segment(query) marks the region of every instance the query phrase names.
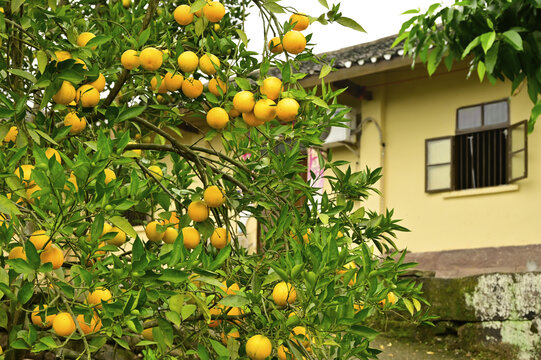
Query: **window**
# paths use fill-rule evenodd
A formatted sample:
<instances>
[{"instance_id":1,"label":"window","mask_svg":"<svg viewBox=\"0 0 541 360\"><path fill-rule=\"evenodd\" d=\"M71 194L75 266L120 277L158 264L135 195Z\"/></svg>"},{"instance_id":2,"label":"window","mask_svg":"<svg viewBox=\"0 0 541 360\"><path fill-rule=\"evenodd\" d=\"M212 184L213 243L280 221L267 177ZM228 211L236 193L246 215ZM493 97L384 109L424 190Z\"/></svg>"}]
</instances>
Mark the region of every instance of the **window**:
<instances>
[{"instance_id":1,"label":"window","mask_svg":"<svg viewBox=\"0 0 541 360\"><path fill-rule=\"evenodd\" d=\"M425 192L433 192L470 189L502 185L527 177L527 122L525 121L510 125L509 114L509 105L507 100L493 102L459 108L456 114L456 135L427 139L425 145Z\"/></svg>"}]
</instances>

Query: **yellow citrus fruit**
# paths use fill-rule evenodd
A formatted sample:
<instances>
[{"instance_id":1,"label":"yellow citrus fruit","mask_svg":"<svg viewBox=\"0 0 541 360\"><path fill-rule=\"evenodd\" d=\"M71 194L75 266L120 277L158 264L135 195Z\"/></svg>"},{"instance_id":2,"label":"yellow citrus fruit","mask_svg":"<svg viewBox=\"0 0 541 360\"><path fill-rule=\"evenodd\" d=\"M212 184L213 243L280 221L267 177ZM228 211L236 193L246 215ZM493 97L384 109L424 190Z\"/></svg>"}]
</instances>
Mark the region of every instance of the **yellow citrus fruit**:
<instances>
[{"instance_id":1,"label":"yellow citrus fruit","mask_svg":"<svg viewBox=\"0 0 541 360\"><path fill-rule=\"evenodd\" d=\"M201 201L192 201L188 207L188 216L195 222L202 222L208 219L209 215L209 210L205 203Z\"/></svg>"},{"instance_id":2,"label":"yellow citrus fruit","mask_svg":"<svg viewBox=\"0 0 541 360\"><path fill-rule=\"evenodd\" d=\"M219 130L224 129L227 125L229 121L229 116L226 110L222 108L218 107L214 107L207 112L206 118L207 124L212 128Z\"/></svg>"},{"instance_id":3,"label":"yellow citrus fruit","mask_svg":"<svg viewBox=\"0 0 541 360\"><path fill-rule=\"evenodd\" d=\"M266 95L268 99L274 100L278 99L279 96L282 91L282 81L279 79L275 77L268 77L263 81L263 85L260 88L260 90L261 94Z\"/></svg>"},{"instance_id":4,"label":"yellow citrus fruit","mask_svg":"<svg viewBox=\"0 0 541 360\"><path fill-rule=\"evenodd\" d=\"M122 0L122 4L124 8L129 8L131 5L131 0Z\"/></svg>"},{"instance_id":5,"label":"yellow citrus fruit","mask_svg":"<svg viewBox=\"0 0 541 360\"><path fill-rule=\"evenodd\" d=\"M220 30L220 25L218 24L214 24L213 28L215 32L216 32Z\"/></svg>"},{"instance_id":6,"label":"yellow citrus fruit","mask_svg":"<svg viewBox=\"0 0 541 360\"><path fill-rule=\"evenodd\" d=\"M238 330L234 330L227 334L227 337L226 334L222 332L221 336L221 340L224 345L227 345L228 339L231 338L237 338L237 340L240 336L240 334Z\"/></svg>"},{"instance_id":7,"label":"yellow citrus fruit","mask_svg":"<svg viewBox=\"0 0 541 360\"><path fill-rule=\"evenodd\" d=\"M244 311L239 307L232 307L227 313L227 315L231 316L235 316L244 314ZM228 320L235 324L240 325L242 321L238 320Z\"/></svg>"},{"instance_id":8,"label":"yellow citrus fruit","mask_svg":"<svg viewBox=\"0 0 541 360\"><path fill-rule=\"evenodd\" d=\"M75 63L78 64L82 64L83 69L87 70L88 69L86 63L81 59L77 58L76 60L75 58Z\"/></svg>"},{"instance_id":9,"label":"yellow citrus fruit","mask_svg":"<svg viewBox=\"0 0 541 360\"><path fill-rule=\"evenodd\" d=\"M215 55L211 54L204 54L199 60L199 67L203 73L207 74L208 75L213 75L217 72L216 68L220 68L220 61Z\"/></svg>"},{"instance_id":10,"label":"yellow citrus fruit","mask_svg":"<svg viewBox=\"0 0 541 360\"><path fill-rule=\"evenodd\" d=\"M49 159L54 156L56 161L60 163L62 163L62 160L60 155L58 151L52 148L47 148L45 152L46 157Z\"/></svg>"},{"instance_id":11,"label":"yellow citrus fruit","mask_svg":"<svg viewBox=\"0 0 541 360\"><path fill-rule=\"evenodd\" d=\"M293 54L298 54L305 50L306 44L306 40L304 36L301 32L295 30L291 30L285 34L282 41L283 47L287 52Z\"/></svg>"},{"instance_id":12,"label":"yellow citrus fruit","mask_svg":"<svg viewBox=\"0 0 541 360\"><path fill-rule=\"evenodd\" d=\"M46 304L42 304L44 305L39 305L35 307L33 312L31 314L31 320L33 324L37 326L42 328L46 328L52 326L52 324L56 316L56 314L54 314L48 315L47 309L48 305ZM42 314L45 315L45 322L42 321Z\"/></svg>"},{"instance_id":13,"label":"yellow citrus fruit","mask_svg":"<svg viewBox=\"0 0 541 360\"><path fill-rule=\"evenodd\" d=\"M54 332L59 336L67 337L74 333L76 329L76 326L72 316L66 312L60 312L55 317L52 324Z\"/></svg>"},{"instance_id":14,"label":"yellow citrus fruit","mask_svg":"<svg viewBox=\"0 0 541 360\"><path fill-rule=\"evenodd\" d=\"M279 306L284 306L293 303L296 299L297 296L295 288L290 284L283 281L277 284L276 284L273 290L272 295L274 302Z\"/></svg>"},{"instance_id":15,"label":"yellow citrus fruit","mask_svg":"<svg viewBox=\"0 0 541 360\"><path fill-rule=\"evenodd\" d=\"M154 71L158 70L161 66L163 61L163 52L153 47L149 47L142 50L139 56L140 61L142 67L146 70L150 71Z\"/></svg>"},{"instance_id":16,"label":"yellow citrus fruit","mask_svg":"<svg viewBox=\"0 0 541 360\"><path fill-rule=\"evenodd\" d=\"M258 120L266 122L270 121L274 119L276 115L276 103L269 99L261 99L257 101L254 107L253 113Z\"/></svg>"},{"instance_id":17,"label":"yellow citrus fruit","mask_svg":"<svg viewBox=\"0 0 541 360\"><path fill-rule=\"evenodd\" d=\"M178 231L173 227L168 227L164 233L163 240L164 242L169 244L173 244L178 236Z\"/></svg>"},{"instance_id":18,"label":"yellow citrus fruit","mask_svg":"<svg viewBox=\"0 0 541 360\"><path fill-rule=\"evenodd\" d=\"M224 310L222 306L221 305L217 305L217 306L210 308L209 311L212 317L213 316L218 316L223 314ZM213 320L207 325L212 328L213 328L218 326L221 322L221 320Z\"/></svg>"},{"instance_id":19,"label":"yellow citrus fruit","mask_svg":"<svg viewBox=\"0 0 541 360\"><path fill-rule=\"evenodd\" d=\"M54 52L56 58L58 62L61 62L68 59L72 59L72 56L70 52L63 50L59 50Z\"/></svg>"},{"instance_id":20,"label":"yellow citrus fruit","mask_svg":"<svg viewBox=\"0 0 541 360\"><path fill-rule=\"evenodd\" d=\"M383 306L385 305L388 300L391 305L397 304L396 303L398 300L396 296L393 292L389 292L387 295L386 299L382 299L379 303Z\"/></svg>"},{"instance_id":21,"label":"yellow citrus fruit","mask_svg":"<svg viewBox=\"0 0 541 360\"><path fill-rule=\"evenodd\" d=\"M185 79L182 84L182 90L183 94L189 98L193 99L198 97L202 94L203 90L203 85L201 81L191 77L186 79Z\"/></svg>"},{"instance_id":22,"label":"yellow citrus fruit","mask_svg":"<svg viewBox=\"0 0 541 360\"><path fill-rule=\"evenodd\" d=\"M225 94L227 89L227 84L220 79L214 78L213 78L209 81L208 86L208 90L213 94L217 96L219 96ZM220 95L220 90L218 89L221 89L221 93Z\"/></svg>"},{"instance_id":23,"label":"yellow citrus fruit","mask_svg":"<svg viewBox=\"0 0 541 360\"><path fill-rule=\"evenodd\" d=\"M127 150L128 153L128 151L135 154L136 156L134 157L141 157L142 155L142 150L140 149L130 149L132 150ZM136 142L132 141L131 141L127 144L137 144ZM138 138L137 135L139 135L139 139L141 134L136 134L135 138L137 139Z\"/></svg>"},{"instance_id":24,"label":"yellow citrus fruit","mask_svg":"<svg viewBox=\"0 0 541 360\"><path fill-rule=\"evenodd\" d=\"M102 92L104 89L106 84L106 80L103 74L101 73L99 73L98 79L88 84L93 86L100 92Z\"/></svg>"},{"instance_id":25,"label":"yellow citrus fruit","mask_svg":"<svg viewBox=\"0 0 541 360\"><path fill-rule=\"evenodd\" d=\"M162 169L159 166L155 165L151 165L153 166L149 166L148 169L154 177L160 180L163 178L163 173Z\"/></svg>"},{"instance_id":26,"label":"yellow citrus fruit","mask_svg":"<svg viewBox=\"0 0 541 360\"><path fill-rule=\"evenodd\" d=\"M230 117L231 118L235 118L239 116L240 116L241 113L237 110L235 108L231 108L228 113Z\"/></svg>"},{"instance_id":27,"label":"yellow citrus fruit","mask_svg":"<svg viewBox=\"0 0 541 360\"><path fill-rule=\"evenodd\" d=\"M254 108L255 104L255 99L253 94L249 91L241 91L236 94L235 95L233 99L233 105L236 110L242 113L247 113L251 112Z\"/></svg>"},{"instance_id":28,"label":"yellow citrus fruit","mask_svg":"<svg viewBox=\"0 0 541 360\"><path fill-rule=\"evenodd\" d=\"M364 309L364 305L362 303L360 304L354 304L355 313L357 313L362 310Z\"/></svg>"},{"instance_id":29,"label":"yellow citrus fruit","mask_svg":"<svg viewBox=\"0 0 541 360\"><path fill-rule=\"evenodd\" d=\"M91 39L95 37L96 36L92 33L88 32L83 32L78 36L76 41L78 46L82 47L86 46L86 45ZM90 49L95 50L96 48L96 46L94 46Z\"/></svg>"},{"instance_id":30,"label":"yellow citrus fruit","mask_svg":"<svg viewBox=\"0 0 541 360\"><path fill-rule=\"evenodd\" d=\"M204 192L204 199L207 206L213 208L218 207L224 204L226 199L225 196L224 190L215 185L210 185L212 186L207 187Z\"/></svg>"},{"instance_id":31,"label":"yellow citrus fruit","mask_svg":"<svg viewBox=\"0 0 541 360\"><path fill-rule=\"evenodd\" d=\"M203 11L204 15L209 21L210 22L214 23L218 22L224 17L225 13L225 9L223 5L219 2L215 1L210 1L203 7Z\"/></svg>"},{"instance_id":32,"label":"yellow citrus fruit","mask_svg":"<svg viewBox=\"0 0 541 360\"><path fill-rule=\"evenodd\" d=\"M269 339L262 335L254 335L247 341L246 346L246 355L252 360L263 360L267 359L270 355L272 351L272 345Z\"/></svg>"},{"instance_id":33,"label":"yellow citrus fruit","mask_svg":"<svg viewBox=\"0 0 541 360\"><path fill-rule=\"evenodd\" d=\"M289 351L284 345L281 345L277 350L277 356L279 360L287 360L287 355L285 354L290 352Z\"/></svg>"},{"instance_id":34,"label":"yellow citrus fruit","mask_svg":"<svg viewBox=\"0 0 541 360\"><path fill-rule=\"evenodd\" d=\"M300 106L298 102L294 99L290 98L284 98L278 102L276 109L276 116L281 120L286 122L290 122L296 119L299 111Z\"/></svg>"},{"instance_id":35,"label":"yellow citrus fruit","mask_svg":"<svg viewBox=\"0 0 541 360\"><path fill-rule=\"evenodd\" d=\"M14 259L21 259L26 260L26 254L23 247L22 246L18 246L11 249L8 255L8 258L9 260Z\"/></svg>"},{"instance_id":36,"label":"yellow citrus fruit","mask_svg":"<svg viewBox=\"0 0 541 360\"><path fill-rule=\"evenodd\" d=\"M94 107L99 104L100 98L100 94L98 90L93 86L89 84L85 84L77 89L76 98L76 102L81 104L84 107Z\"/></svg>"},{"instance_id":37,"label":"yellow citrus fruit","mask_svg":"<svg viewBox=\"0 0 541 360\"><path fill-rule=\"evenodd\" d=\"M227 282L225 281L222 282L223 286L223 287L220 288L228 295L235 295L237 291L241 290L240 289L239 285L237 283L233 283L231 286L227 287Z\"/></svg>"},{"instance_id":38,"label":"yellow citrus fruit","mask_svg":"<svg viewBox=\"0 0 541 360\"><path fill-rule=\"evenodd\" d=\"M162 94L167 92L167 89L166 84L164 80L164 77L160 75L161 80L159 88L157 89L158 80L156 76L154 76L151 80L151 87L152 91L158 91L158 93Z\"/></svg>"},{"instance_id":39,"label":"yellow citrus fruit","mask_svg":"<svg viewBox=\"0 0 541 360\"><path fill-rule=\"evenodd\" d=\"M309 26L310 22L309 18L305 14L299 13L295 13L297 14L292 14L289 20L290 24L294 24L293 30L301 31L306 29Z\"/></svg>"},{"instance_id":40,"label":"yellow citrus fruit","mask_svg":"<svg viewBox=\"0 0 541 360\"><path fill-rule=\"evenodd\" d=\"M67 81L63 81L63 82L60 88L57 92L52 98L54 102L58 104L67 105L73 101L75 99L76 95L76 91L74 87L71 83Z\"/></svg>"},{"instance_id":41,"label":"yellow citrus fruit","mask_svg":"<svg viewBox=\"0 0 541 360\"><path fill-rule=\"evenodd\" d=\"M88 295L86 300L87 304L94 306L99 309L103 308L102 307L102 303L106 303L110 301L112 297L112 295L110 291L109 290L102 287L98 287L100 288L97 288L92 292Z\"/></svg>"},{"instance_id":42,"label":"yellow citrus fruit","mask_svg":"<svg viewBox=\"0 0 541 360\"><path fill-rule=\"evenodd\" d=\"M128 70L132 70L137 68L140 64L140 59L138 54L136 50L135 50L129 49L131 50L127 50L122 54L121 59L121 63L124 68Z\"/></svg>"},{"instance_id":43,"label":"yellow citrus fruit","mask_svg":"<svg viewBox=\"0 0 541 360\"><path fill-rule=\"evenodd\" d=\"M83 314L79 314L77 317L77 321L79 325L79 326L85 335L87 335L96 332L100 330L102 326L101 320L95 312L94 315L91 319L90 323L88 324L85 320L85 318Z\"/></svg>"},{"instance_id":44,"label":"yellow citrus fruit","mask_svg":"<svg viewBox=\"0 0 541 360\"><path fill-rule=\"evenodd\" d=\"M79 133L83 131L86 127L86 121L85 117L79 118L75 112L71 111L65 116L64 121L64 125L67 126L71 126L70 130L70 134L74 135Z\"/></svg>"},{"instance_id":45,"label":"yellow citrus fruit","mask_svg":"<svg viewBox=\"0 0 541 360\"><path fill-rule=\"evenodd\" d=\"M291 338L294 338L298 336L303 339L302 344L306 349L306 350L311 351L310 345L310 341L309 337L306 332L306 328L302 326L297 326L292 329L292 331L290 335ZM295 342L299 343L296 341L295 341Z\"/></svg>"},{"instance_id":46,"label":"yellow citrus fruit","mask_svg":"<svg viewBox=\"0 0 541 360\"><path fill-rule=\"evenodd\" d=\"M179 55L177 61L180 68L183 72L190 73L196 70L199 64L199 59L195 53L191 51L185 51Z\"/></svg>"},{"instance_id":47,"label":"yellow citrus fruit","mask_svg":"<svg viewBox=\"0 0 541 360\"><path fill-rule=\"evenodd\" d=\"M25 186L30 186L34 184L34 181L30 182L30 178L34 167L33 165L26 164L19 166L14 172L14 174L22 180L23 184L27 185Z\"/></svg>"},{"instance_id":48,"label":"yellow citrus fruit","mask_svg":"<svg viewBox=\"0 0 541 360\"><path fill-rule=\"evenodd\" d=\"M33 197L31 196L36 192L42 190L38 185L34 185L27 188L26 193L26 198L29 203L34 204L35 204L35 201ZM38 199L41 197L37 197Z\"/></svg>"},{"instance_id":49,"label":"yellow citrus fruit","mask_svg":"<svg viewBox=\"0 0 541 360\"><path fill-rule=\"evenodd\" d=\"M153 221L149 223L148 223L145 229L145 232L149 240L154 242L158 242L162 240L164 236L164 232L158 231L157 229L157 225L162 225L157 221Z\"/></svg>"},{"instance_id":50,"label":"yellow citrus fruit","mask_svg":"<svg viewBox=\"0 0 541 360\"><path fill-rule=\"evenodd\" d=\"M37 251L38 250L47 249L51 247L53 241L49 241L50 237L46 234L45 230L37 230L32 233L29 239L29 241L33 244Z\"/></svg>"},{"instance_id":51,"label":"yellow citrus fruit","mask_svg":"<svg viewBox=\"0 0 541 360\"><path fill-rule=\"evenodd\" d=\"M107 241L108 244L118 246L122 246L126 241L126 233L117 227L112 227L112 229L108 232L115 232L117 233L114 238L111 239Z\"/></svg>"},{"instance_id":52,"label":"yellow citrus fruit","mask_svg":"<svg viewBox=\"0 0 541 360\"><path fill-rule=\"evenodd\" d=\"M11 126L8 132L5 136L3 140L3 141L7 143L11 142L15 143L18 135L18 128L15 126Z\"/></svg>"},{"instance_id":53,"label":"yellow citrus fruit","mask_svg":"<svg viewBox=\"0 0 541 360\"><path fill-rule=\"evenodd\" d=\"M200 241L200 234L197 229L196 229L192 227L183 227L182 230L183 242L184 246L188 249L193 249L195 248L199 245Z\"/></svg>"},{"instance_id":54,"label":"yellow citrus fruit","mask_svg":"<svg viewBox=\"0 0 541 360\"><path fill-rule=\"evenodd\" d=\"M337 274L344 274L350 270L356 268L356 265L353 261L348 263L343 267L348 270L339 270L338 269ZM355 284L356 280L356 273L349 282L349 286L353 286Z\"/></svg>"},{"instance_id":55,"label":"yellow citrus fruit","mask_svg":"<svg viewBox=\"0 0 541 360\"><path fill-rule=\"evenodd\" d=\"M243 113L242 116L243 119L246 124L253 127L256 127L261 125L264 124L264 121L260 121L260 120L256 118L253 112L248 112L250 113Z\"/></svg>"},{"instance_id":56,"label":"yellow citrus fruit","mask_svg":"<svg viewBox=\"0 0 541 360\"><path fill-rule=\"evenodd\" d=\"M216 228L210 238L211 244L218 249L223 249L231 240L231 236L227 231L225 228Z\"/></svg>"},{"instance_id":57,"label":"yellow citrus fruit","mask_svg":"<svg viewBox=\"0 0 541 360\"><path fill-rule=\"evenodd\" d=\"M144 339L151 341L155 340L154 339L154 338L152 330L154 328L147 328L145 329L144 329L142 333L141 333Z\"/></svg>"},{"instance_id":58,"label":"yellow citrus fruit","mask_svg":"<svg viewBox=\"0 0 541 360\"><path fill-rule=\"evenodd\" d=\"M174 11L173 15L176 22L180 25L184 26L189 24L192 23L194 16L189 5L179 5Z\"/></svg>"},{"instance_id":59,"label":"yellow citrus fruit","mask_svg":"<svg viewBox=\"0 0 541 360\"><path fill-rule=\"evenodd\" d=\"M104 181L106 185L110 183L111 181L116 179L116 175L112 170L108 169L104 169L105 176L105 180Z\"/></svg>"},{"instance_id":60,"label":"yellow citrus fruit","mask_svg":"<svg viewBox=\"0 0 541 360\"><path fill-rule=\"evenodd\" d=\"M164 219L164 224L167 225L169 224L174 225L175 228L178 229L178 226L180 221L178 217L176 212L171 212L169 219L165 220Z\"/></svg>"},{"instance_id":61,"label":"yellow citrus fruit","mask_svg":"<svg viewBox=\"0 0 541 360\"><path fill-rule=\"evenodd\" d=\"M175 91L181 88L184 78L181 74L177 73L174 74L168 71L164 78L165 85L168 91Z\"/></svg>"},{"instance_id":62,"label":"yellow citrus fruit","mask_svg":"<svg viewBox=\"0 0 541 360\"><path fill-rule=\"evenodd\" d=\"M282 53L283 51L283 47L279 37L273 37L269 42L268 46L270 51L275 54Z\"/></svg>"},{"instance_id":63,"label":"yellow citrus fruit","mask_svg":"<svg viewBox=\"0 0 541 360\"><path fill-rule=\"evenodd\" d=\"M41 252L40 257L42 264L51 263L52 263L53 270L54 269L58 269L63 265L64 261L64 255L61 249L55 245L54 244L52 245L46 249Z\"/></svg>"}]
</instances>

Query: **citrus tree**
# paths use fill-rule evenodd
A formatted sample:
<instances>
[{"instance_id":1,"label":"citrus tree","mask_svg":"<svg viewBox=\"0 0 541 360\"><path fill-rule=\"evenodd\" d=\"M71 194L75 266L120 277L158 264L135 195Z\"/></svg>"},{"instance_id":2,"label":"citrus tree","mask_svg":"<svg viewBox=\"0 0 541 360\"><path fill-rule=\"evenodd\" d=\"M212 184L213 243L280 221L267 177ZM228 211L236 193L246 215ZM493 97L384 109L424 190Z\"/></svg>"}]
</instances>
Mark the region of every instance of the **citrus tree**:
<instances>
[{"instance_id":1,"label":"citrus tree","mask_svg":"<svg viewBox=\"0 0 541 360\"><path fill-rule=\"evenodd\" d=\"M298 81L307 75L297 71L302 61L324 62L311 52L306 29L312 21L333 22L360 29L354 21L342 16L337 5L316 19L281 6L278 1L183 1L179 4L149 0L97 1L16 0L0 2L0 140L0 244L2 251L0 277L0 328L5 331L4 356L10 360L52 353L64 358L120 358L120 354L142 354L147 359L295 359L342 359L375 357L378 351L369 347L377 332L366 325L372 314L408 310L416 322L429 319L421 308L420 286L398 277L413 264L407 264L393 242L396 232L406 230L392 218L392 211L381 214L364 209L363 203L380 177L380 170L353 172L346 162L333 160L331 153L317 152L326 183L325 190L313 187L310 180L323 176L306 170L307 148L319 149L321 133L330 126L344 126L345 109L336 102L340 91L323 82L313 89L303 89ZM247 50L248 37L243 28L247 12L259 13L265 38L261 54ZM248 236L257 237L255 251L241 244ZM246 217L257 220L258 230L246 229ZM290 21L279 22L277 14L291 13ZM321 77L332 71L332 64L324 64Z\"/></svg>"}]
</instances>

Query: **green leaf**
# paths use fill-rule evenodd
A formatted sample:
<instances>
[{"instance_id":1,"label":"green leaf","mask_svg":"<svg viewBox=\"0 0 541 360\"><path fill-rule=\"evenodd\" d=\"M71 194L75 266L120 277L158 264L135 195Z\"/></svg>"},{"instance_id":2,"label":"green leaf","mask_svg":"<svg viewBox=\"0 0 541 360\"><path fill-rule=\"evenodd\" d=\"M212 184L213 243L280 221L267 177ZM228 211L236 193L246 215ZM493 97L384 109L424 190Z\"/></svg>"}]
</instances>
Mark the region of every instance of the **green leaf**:
<instances>
[{"instance_id":1,"label":"green leaf","mask_svg":"<svg viewBox=\"0 0 541 360\"><path fill-rule=\"evenodd\" d=\"M228 295L220 300L219 303L225 306L230 307L241 307L246 305L250 303L250 302L246 297L239 295Z\"/></svg>"},{"instance_id":2,"label":"green leaf","mask_svg":"<svg viewBox=\"0 0 541 360\"><path fill-rule=\"evenodd\" d=\"M47 55L44 50L39 50L36 55L36 56L38 63L38 68L41 74L42 73L43 74L47 65L48 61L48 59Z\"/></svg>"},{"instance_id":3,"label":"green leaf","mask_svg":"<svg viewBox=\"0 0 541 360\"><path fill-rule=\"evenodd\" d=\"M6 197L2 195L0 195L0 213L8 214L12 216L20 215L21 213L15 204L10 200Z\"/></svg>"},{"instance_id":4,"label":"green leaf","mask_svg":"<svg viewBox=\"0 0 541 360\"><path fill-rule=\"evenodd\" d=\"M322 107L326 109L330 109L328 104L325 101L318 97L314 96L310 96L309 99L316 105Z\"/></svg>"},{"instance_id":5,"label":"green leaf","mask_svg":"<svg viewBox=\"0 0 541 360\"><path fill-rule=\"evenodd\" d=\"M251 90L251 85L248 79L236 77L235 80L235 81L242 90Z\"/></svg>"},{"instance_id":6,"label":"green leaf","mask_svg":"<svg viewBox=\"0 0 541 360\"><path fill-rule=\"evenodd\" d=\"M32 83L36 83L37 81L37 79L30 73L26 71L19 69L11 69L7 71L15 75L23 78L32 82Z\"/></svg>"},{"instance_id":7,"label":"green leaf","mask_svg":"<svg viewBox=\"0 0 541 360\"><path fill-rule=\"evenodd\" d=\"M79 72L72 69L66 69L59 74L58 79L68 81L74 84L76 84L80 83L85 79L83 75Z\"/></svg>"},{"instance_id":8,"label":"green leaf","mask_svg":"<svg viewBox=\"0 0 541 360\"><path fill-rule=\"evenodd\" d=\"M318 0L320 4L324 6L325 8L329 9L329 4L328 6L327 0Z\"/></svg>"},{"instance_id":9,"label":"green leaf","mask_svg":"<svg viewBox=\"0 0 541 360\"><path fill-rule=\"evenodd\" d=\"M332 70L333 69L332 66L328 65L329 64L324 64L320 72L319 78L321 79L327 76Z\"/></svg>"},{"instance_id":10,"label":"green leaf","mask_svg":"<svg viewBox=\"0 0 541 360\"><path fill-rule=\"evenodd\" d=\"M12 0L11 3L11 12L14 13L18 10L21 5L26 1L24 0Z\"/></svg>"},{"instance_id":11,"label":"green leaf","mask_svg":"<svg viewBox=\"0 0 541 360\"><path fill-rule=\"evenodd\" d=\"M417 311L420 311L421 309L421 304L417 299L413 298L412 297L412 301L414 306Z\"/></svg>"},{"instance_id":12,"label":"green leaf","mask_svg":"<svg viewBox=\"0 0 541 360\"><path fill-rule=\"evenodd\" d=\"M503 37L505 41L511 45L514 49L518 51L522 51L523 49L523 44L522 39L519 33L513 30L510 30L503 33Z\"/></svg>"},{"instance_id":13,"label":"green leaf","mask_svg":"<svg viewBox=\"0 0 541 360\"><path fill-rule=\"evenodd\" d=\"M283 7L276 2L275 1L277 0L267 0L263 5L265 8L271 12L276 13L285 13L285 11Z\"/></svg>"},{"instance_id":14,"label":"green leaf","mask_svg":"<svg viewBox=\"0 0 541 360\"><path fill-rule=\"evenodd\" d=\"M134 106L136 107L132 107L128 108L121 113L120 114L116 122L120 122L131 119L138 116L144 111L146 107L142 106Z\"/></svg>"},{"instance_id":15,"label":"green leaf","mask_svg":"<svg viewBox=\"0 0 541 360\"><path fill-rule=\"evenodd\" d=\"M15 115L15 110L5 108L1 107L0 108L0 118L9 118L14 115Z\"/></svg>"},{"instance_id":16,"label":"green leaf","mask_svg":"<svg viewBox=\"0 0 541 360\"><path fill-rule=\"evenodd\" d=\"M493 30L492 32L485 33L480 36L480 41L483 49L486 55L487 52L492 46L496 38L496 34Z\"/></svg>"},{"instance_id":17,"label":"green leaf","mask_svg":"<svg viewBox=\"0 0 541 360\"><path fill-rule=\"evenodd\" d=\"M18 292L17 296L19 303L23 304L23 305L27 303L31 298L33 294L33 283L29 282L25 282Z\"/></svg>"},{"instance_id":18,"label":"green leaf","mask_svg":"<svg viewBox=\"0 0 541 360\"><path fill-rule=\"evenodd\" d=\"M194 13L202 9L207 2L207 0L196 0L190 7L190 12L193 13Z\"/></svg>"},{"instance_id":19,"label":"green leaf","mask_svg":"<svg viewBox=\"0 0 541 360\"><path fill-rule=\"evenodd\" d=\"M412 316L413 316L415 311L413 306L412 302L405 298L402 298L402 301Z\"/></svg>"},{"instance_id":20,"label":"green leaf","mask_svg":"<svg viewBox=\"0 0 541 360\"><path fill-rule=\"evenodd\" d=\"M226 359L229 358L229 353L226 347L225 347L219 342L210 338L209 339L213 348L220 357L225 357Z\"/></svg>"},{"instance_id":21,"label":"green leaf","mask_svg":"<svg viewBox=\"0 0 541 360\"><path fill-rule=\"evenodd\" d=\"M329 219L329 215L325 214L321 214L323 213L319 214L318 213L318 217L321 222L325 225L328 224Z\"/></svg>"},{"instance_id":22,"label":"green leaf","mask_svg":"<svg viewBox=\"0 0 541 360\"><path fill-rule=\"evenodd\" d=\"M150 36L150 33L151 27L147 27L140 35L137 42L138 46L139 47L143 46L148 40Z\"/></svg>"},{"instance_id":23,"label":"green leaf","mask_svg":"<svg viewBox=\"0 0 541 360\"><path fill-rule=\"evenodd\" d=\"M108 219L111 222L117 227L126 233L129 237L133 238L137 238L137 233L133 228L131 224L125 218L118 216L114 216Z\"/></svg>"},{"instance_id":24,"label":"green leaf","mask_svg":"<svg viewBox=\"0 0 541 360\"><path fill-rule=\"evenodd\" d=\"M239 29L235 29L241 40L247 47L248 45L248 39L246 34L243 30Z\"/></svg>"},{"instance_id":25,"label":"green leaf","mask_svg":"<svg viewBox=\"0 0 541 360\"><path fill-rule=\"evenodd\" d=\"M358 31L362 32L366 32L362 26L360 25L354 20L350 18L346 17L341 17L337 19L337 22L341 25L352 29Z\"/></svg>"},{"instance_id":26,"label":"green leaf","mask_svg":"<svg viewBox=\"0 0 541 360\"><path fill-rule=\"evenodd\" d=\"M181 320L180 316L178 313L171 311L169 311L165 313L166 318L172 323L178 326L179 324L180 326Z\"/></svg>"},{"instance_id":27,"label":"green leaf","mask_svg":"<svg viewBox=\"0 0 541 360\"><path fill-rule=\"evenodd\" d=\"M40 130L36 129L35 132L45 139L51 143L55 145L57 145L59 144L46 133Z\"/></svg>"},{"instance_id":28,"label":"green leaf","mask_svg":"<svg viewBox=\"0 0 541 360\"><path fill-rule=\"evenodd\" d=\"M466 57L471 51L474 48L480 44L480 37L478 36L470 42L464 51L461 57L462 59Z\"/></svg>"},{"instance_id":29,"label":"green leaf","mask_svg":"<svg viewBox=\"0 0 541 360\"><path fill-rule=\"evenodd\" d=\"M484 78L486 70L485 64L481 61L479 61L477 65L477 70L480 81L482 82Z\"/></svg>"},{"instance_id":30,"label":"green leaf","mask_svg":"<svg viewBox=\"0 0 541 360\"><path fill-rule=\"evenodd\" d=\"M438 58L438 49L434 48L430 53L428 58L427 69L429 76L431 76L436 70L439 63L437 60Z\"/></svg>"},{"instance_id":31,"label":"green leaf","mask_svg":"<svg viewBox=\"0 0 541 360\"><path fill-rule=\"evenodd\" d=\"M215 259L211 264L209 268L212 271L217 269L222 266L222 265L228 257L229 258L231 251L231 245L227 245L225 248L221 249Z\"/></svg>"},{"instance_id":32,"label":"green leaf","mask_svg":"<svg viewBox=\"0 0 541 360\"><path fill-rule=\"evenodd\" d=\"M11 268L18 273L23 274L29 274L33 272L34 268L24 260L22 259L11 259L13 260L8 260L6 261Z\"/></svg>"},{"instance_id":33,"label":"green leaf","mask_svg":"<svg viewBox=\"0 0 541 360\"><path fill-rule=\"evenodd\" d=\"M368 327L359 325L355 325L350 328L350 332L354 333L355 334L366 338L371 341L372 340L378 335L377 331Z\"/></svg>"},{"instance_id":34,"label":"green leaf","mask_svg":"<svg viewBox=\"0 0 541 360\"><path fill-rule=\"evenodd\" d=\"M111 36L103 35L99 35L89 40L85 47L89 48L93 48L91 47L102 45L110 41L111 40Z\"/></svg>"},{"instance_id":35,"label":"green leaf","mask_svg":"<svg viewBox=\"0 0 541 360\"><path fill-rule=\"evenodd\" d=\"M169 282L174 283L172 284L184 282L188 280L188 274L185 272L180 270L172 269L163 269L162 273L158 279L162 281Z\"/></svg>"},{"instance_id":36,"label":"green leaf","mask_svg":"<svg viewBox=\"0 0 541 360\"><path fill-rule=\"evenodd\" d=\"M118 338L114 338L115 342L122 347L128 350L130 350L130 348L129 344L125 340Z\"/></svg>"},{"instance_id":37,"label":"green leaf","mask_svg":"<svg viewBox=\"0 0 541 360\"><path fill-rule=\"evenodd\" d=\"M196 311L197 307L196 305L192 304L187 304L182 307L181 312L182 319L185 320L189 317Z\"/></svg>"}]
</instances>

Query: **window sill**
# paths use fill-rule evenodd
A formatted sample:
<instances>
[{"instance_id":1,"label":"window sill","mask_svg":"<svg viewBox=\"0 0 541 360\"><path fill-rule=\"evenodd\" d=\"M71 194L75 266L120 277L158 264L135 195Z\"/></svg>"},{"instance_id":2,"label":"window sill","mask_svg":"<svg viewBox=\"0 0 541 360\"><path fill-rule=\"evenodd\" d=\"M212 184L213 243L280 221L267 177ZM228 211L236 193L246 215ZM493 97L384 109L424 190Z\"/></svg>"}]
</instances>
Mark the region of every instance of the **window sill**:
<instances>
[{"instance_id":1,"label":"window sill","mask_svg":"<svg viewBox=\"0 0 541 360\"><path fill-rule=\"evenodd\" d=\"M465 197L492 194L517 191L519 190L519 184L508 184L506 185L496 186L492 187L488 187L475 189L471 189L456 191L454 191L443 193L443 199L449 199Z\"/></svg>"}]
</instances>

